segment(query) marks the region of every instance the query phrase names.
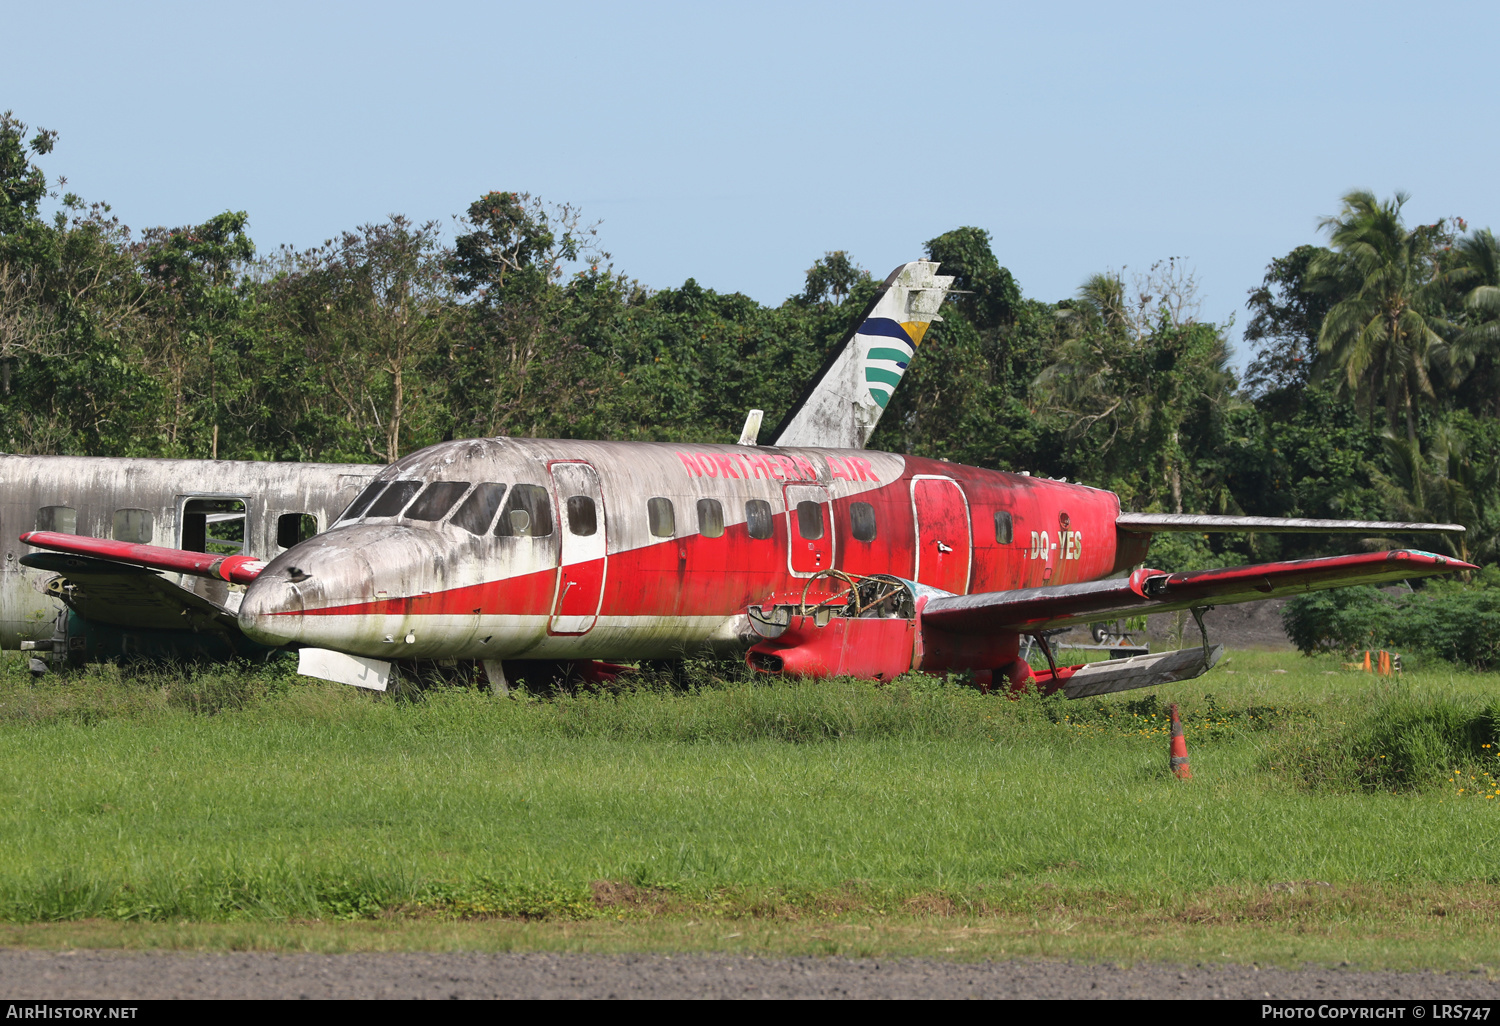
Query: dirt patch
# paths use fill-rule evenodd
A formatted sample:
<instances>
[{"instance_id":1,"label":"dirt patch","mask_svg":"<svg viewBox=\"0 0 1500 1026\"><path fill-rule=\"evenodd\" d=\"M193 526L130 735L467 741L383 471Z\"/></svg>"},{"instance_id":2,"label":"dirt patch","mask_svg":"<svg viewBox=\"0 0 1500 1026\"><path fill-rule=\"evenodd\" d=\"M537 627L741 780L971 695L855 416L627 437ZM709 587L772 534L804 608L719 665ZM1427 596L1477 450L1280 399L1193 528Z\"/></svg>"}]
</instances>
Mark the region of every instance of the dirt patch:
<instances>
[{"instance_id":1,"label":"dirt patch","mask_svg":"<svg viewBox=\"0 0 1500 1026\"><path fill-rule=\"evenodd\" d=\"M590 885L593 903L600 910L617 910L650 915L664 915L677 911L682 902L669 892L658 888L641 888L627 882L603 880L595 880Z\"/></svg>"}]
</instances>

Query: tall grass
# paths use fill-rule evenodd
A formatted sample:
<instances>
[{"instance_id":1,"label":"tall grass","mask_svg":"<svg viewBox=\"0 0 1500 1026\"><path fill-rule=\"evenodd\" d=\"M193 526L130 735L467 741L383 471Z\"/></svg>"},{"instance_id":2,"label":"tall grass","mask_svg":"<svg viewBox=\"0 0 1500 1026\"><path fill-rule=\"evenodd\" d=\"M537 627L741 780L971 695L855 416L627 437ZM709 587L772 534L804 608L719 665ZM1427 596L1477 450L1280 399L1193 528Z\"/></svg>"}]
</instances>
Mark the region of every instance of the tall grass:
<instances>
[{"instance_id":1,"label":"tall grass","mask_svg":"<svg viewBox=\"0 0 1500 1026\"><path fill-rule=\"evenodd\" d=\"M1485 763L1494 732L1492 677L1430 674L1393 687L1325 669L1335 663L1236 655L1225 670L1184 685L1075 704L1056 698L985 696L957 681L911 677L883 687L855 681L761 683L701 675L686 684L645 676L621 690L502 697L460 686L390 697L303 680L284 668L132 672L109 667L36 681L14 666L0 666L0 917L7 920L348 918L416 914L574 917L601 914L600 886L621 887L731 914L826 907L834 894L874 906L930 894L963 907L1016 907L1090 893L1137 904L1171 904L1213 888L1289 880L1461 883L1493 876L1496 804L1455 801L1443 770ZM1184 708L1195 780L1181 783L1167 773L1167 702Z\"/></svg>"}]
</instances>

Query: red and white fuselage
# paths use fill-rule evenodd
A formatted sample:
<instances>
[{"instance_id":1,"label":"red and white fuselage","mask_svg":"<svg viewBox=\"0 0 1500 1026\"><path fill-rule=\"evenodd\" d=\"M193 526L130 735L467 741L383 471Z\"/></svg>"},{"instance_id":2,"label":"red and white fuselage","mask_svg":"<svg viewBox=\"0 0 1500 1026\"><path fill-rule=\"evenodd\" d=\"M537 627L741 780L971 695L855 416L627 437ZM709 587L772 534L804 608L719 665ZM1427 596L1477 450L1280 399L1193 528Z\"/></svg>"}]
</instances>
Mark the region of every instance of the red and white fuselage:
<instances>
[{"instance_id":1,"label":"red and white fuselage","mask_svg":"<svg viewBox=\"0 0 1500 1026\"><path fill-rule=\"evenodd\" d=\"M573 659L645 659L743 650L750 641L746 608L827 595L842 585L819 573L833 568L853 575L890 574L958 595L1092 581L1143 558L1146 537L1117 552L1118 499L1113 493L1066 483L865 450L496 438L439 444L392 464L335 527L274 559L250 586L240 610L240 626L252 638L272 645L291 642L374 658Z\"/></svg>"}]
</instances>

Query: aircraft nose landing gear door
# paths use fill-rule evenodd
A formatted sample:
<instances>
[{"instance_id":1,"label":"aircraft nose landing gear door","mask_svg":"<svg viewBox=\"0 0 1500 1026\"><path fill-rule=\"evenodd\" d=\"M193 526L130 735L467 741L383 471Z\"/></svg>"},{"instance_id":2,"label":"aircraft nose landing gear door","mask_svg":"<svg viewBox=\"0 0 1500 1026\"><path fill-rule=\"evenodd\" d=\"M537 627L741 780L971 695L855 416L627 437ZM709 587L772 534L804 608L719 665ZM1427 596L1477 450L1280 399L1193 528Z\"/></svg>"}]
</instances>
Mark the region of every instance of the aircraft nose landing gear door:
<instances>
[{"instance_id":1,"label":"aircraft nose landing gear door","mask_svg":"<svg viewBox=\"0 0 1500 1026\"><path fill-rule=\"evenodd\" d=\"M967 594L970 570L971 539L969 510L966 497L958 484L951 479L938 477L917 477L912 480L912 497L917 540L915 579L920 583L958 594Z\"/></svg>"},{"instance_id":2,"label":"aircraft nose landing gear door","mask_svg":"<svg viewBox=\"0 0 1500 1026\"><path fill-rule=\"evenodd\" d=\"M607 568L607 547L603 498L597 473L590 464L579 462L552 463L550 470L555 487L561 523L560 569L549 634L582 635L596 624Z\"/></svg>"}]
</instances>

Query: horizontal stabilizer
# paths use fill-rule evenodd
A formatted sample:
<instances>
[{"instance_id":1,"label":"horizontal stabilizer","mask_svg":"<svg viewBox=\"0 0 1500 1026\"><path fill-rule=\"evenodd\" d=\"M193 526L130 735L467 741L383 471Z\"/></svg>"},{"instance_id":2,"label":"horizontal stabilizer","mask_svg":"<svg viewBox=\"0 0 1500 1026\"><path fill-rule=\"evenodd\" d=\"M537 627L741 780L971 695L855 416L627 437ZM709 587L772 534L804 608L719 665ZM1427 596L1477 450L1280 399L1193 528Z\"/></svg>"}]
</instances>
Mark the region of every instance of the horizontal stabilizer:
<instances>
[{"instance_id":1,"label":"horizontal stabilizer","mask_svg":"<svg viewBox=\"0 0 1500 1026\"><path fill-rule=\"evenodd\" d=\"M264 561L245 555L226 555L182 550L53 532L32 531L20 536L21 541L35 547L169 572L175 572L238 584L250 584L266 565Z\"/></svg>"},{"instance_id":2,"label":"horizontal stabilizer","mask_svg":"<svg viewBox=\"0 0 1500 1026\"><path fill-rule=\"evenodd\" d=\"M1412 550L1397 550L1176 573L1141 568L1125 578L1066 585L931 598L921 613L924 625L962 634L982 634L999 630L1034 631L1132 615L1259 600L1332 588L1369 584L1385 584L1408 579L1478 569L1471 564L1440 555Z\"/></svg>"},{"instance_id":3,"label":"horizontal stabilizer","mask_svg":"<svg viewBox=\"0 0 1500 1026\"><path fill-rule=\"evenodd\" d=\"M1218 663L1224 651L1223 645L1216 645L1206 654L1201 646L1143 655L1126 659L1110 660L1085 664L1071 671L1060 670L1056 678L1063 681L1063 693L1069 699L1083 698L1197 678Z\"/></svg>"},{"instance_id":4,"label":"horizontal stabilizer","mask_svg":"<svg viewBox=\"0 0 1500 1026\"><path fill-rule=\"evenodd\" d=\"M1453 533L1462 534L1466 531L1464 525L1411 522L1391 522L1295 518L1182 514L1150 514L1121 512L1116 521L1118 530L1142 533L1177 532L1202 533L1338 533L1368 535Z\"/></svg>"}]
</instances>

